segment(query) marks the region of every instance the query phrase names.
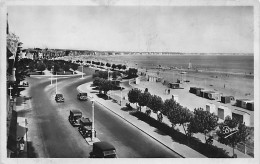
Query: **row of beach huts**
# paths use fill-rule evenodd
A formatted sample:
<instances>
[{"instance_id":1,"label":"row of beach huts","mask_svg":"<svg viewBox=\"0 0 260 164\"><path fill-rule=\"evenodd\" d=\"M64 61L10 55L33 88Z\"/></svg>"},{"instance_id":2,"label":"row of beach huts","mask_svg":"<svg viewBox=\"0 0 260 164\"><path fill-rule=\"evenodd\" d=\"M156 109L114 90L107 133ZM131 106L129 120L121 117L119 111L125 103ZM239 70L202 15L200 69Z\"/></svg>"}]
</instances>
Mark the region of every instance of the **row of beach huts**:
<instances>
[{"instance_id":1,"label":"row of beach huts","mask_svg":"<svg viewBox=\"0 0 260 164\"><path fill-rule=\"evenodd\" d=\"M221 94L217 92L213 91L204 90L204 88L190 87L190 88L189 92L197 95L198 96L202 97L207 99L220 101L222 103L227 104L233 102L231 101L235 101L235 98L232 96L224 96ZM238 107L239 107L252 111L254 111L254 102L253 100L245 99L237 99L234 105Z\"/></svg>"},{"instance_id":2,"label":"row of beach huts","mask_svg":"<svg viewBox=\"0 0 260 164\"><path fill-rule=\"evenodd\" d=\"M224 96L221 94L213 91L209 91L202 89L204 88L191 87L190 88L189 92L201 97L212 100L216 100L224 104L230 104L233 106L239 107L250 111L254 111L254 104L253 100L244 99L240 99L234 100L236 99L232 96ZM227 106L223 105L218 106L218 108L215 104L211 103L207 103L209 104L206 104L206 110L217 115L221 120L224 120L226 116L230 116L231 118L235 118L240 121L244 123L245 123L246 126L250 126L251 124L251 119L250 112L243 111L242 109L238 109L232 110Z\"/></svg>"}]
</instances>

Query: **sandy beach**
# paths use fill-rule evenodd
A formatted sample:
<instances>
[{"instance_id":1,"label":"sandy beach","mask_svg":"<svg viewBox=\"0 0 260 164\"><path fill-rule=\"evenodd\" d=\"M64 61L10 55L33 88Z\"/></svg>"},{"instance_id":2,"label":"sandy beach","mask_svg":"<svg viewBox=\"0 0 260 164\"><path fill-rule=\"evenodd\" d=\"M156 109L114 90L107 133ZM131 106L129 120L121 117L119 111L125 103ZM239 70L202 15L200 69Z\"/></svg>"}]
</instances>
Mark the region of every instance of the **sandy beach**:
<instances>
[{"instance_id":1,"label":"sandy beach","mask_svg":"<svg viewBox=\"0 0 260 164\"><path fill-rule=\"evenodd\" d=\"M132 68L138 68L138 72L143 72L147 74L160 76L165 80L171 82L175 82L179 79L188 80L189 82L183 84L183 86L188 86L199 87L220 93L225 96L233 96L237 99L245 99L254 100L254 75L246 75L242 73L237 73L210 71L199 71L183 69L184 70L168 69L155 69L146 68L142 65L138 65L135 63L131 63L131 61L124 61L122 56L117 58L113 57L105 56L79 56L72 59L77 60L81 60L85 61L89 60L100 61L106 63L108 62L112 64L122 64ZM184 71L187 73L183 77L180 73Z\"/></svg>"}]
</instances>

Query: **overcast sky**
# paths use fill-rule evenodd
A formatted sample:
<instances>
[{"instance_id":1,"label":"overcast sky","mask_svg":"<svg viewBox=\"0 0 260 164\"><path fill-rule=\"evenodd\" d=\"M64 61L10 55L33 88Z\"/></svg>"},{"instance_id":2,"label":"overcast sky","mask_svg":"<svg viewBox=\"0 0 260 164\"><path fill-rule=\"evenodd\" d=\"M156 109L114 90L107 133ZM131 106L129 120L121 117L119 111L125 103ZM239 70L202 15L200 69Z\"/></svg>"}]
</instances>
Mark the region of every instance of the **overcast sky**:
<instances>
[{"instance_id":1,"label":"overcast sky","mask_svg":"<svg viewBox=\"0 0 260 164\"><path fill-rule=\"evenodd\" d=\"M165 7L139 6L112 7L98 6L9 6L7 9L8 13L9 29L20 37L20 40L24 43L23 47L56 48L93 50L138 51L160 51L196 53L196 52L209 53L253 53L253 7L200 7L196 6L192 7L174 6Z\"/></svg>"}]
</instances>

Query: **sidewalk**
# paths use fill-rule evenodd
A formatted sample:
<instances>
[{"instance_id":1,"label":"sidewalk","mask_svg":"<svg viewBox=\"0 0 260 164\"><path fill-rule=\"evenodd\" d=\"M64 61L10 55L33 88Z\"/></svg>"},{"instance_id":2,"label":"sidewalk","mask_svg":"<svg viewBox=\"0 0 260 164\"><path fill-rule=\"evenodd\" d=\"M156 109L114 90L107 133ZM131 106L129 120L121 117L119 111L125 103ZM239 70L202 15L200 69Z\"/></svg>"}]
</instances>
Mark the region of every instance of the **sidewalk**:
<instances>
[{"instance_id":1,"label":"sidewalk","mask_svg":"<svg viewBox=\"0 0 260 164\"><path fill-rule=\"evenodd\" d=\"M96 101L97 102L113 112L137 128L153 138L167 147L181 156L185 158L206 158L206 157L198 152L187 146L173 141L171 137L167 135L162 135L156 132L157 130L156 128L152 127L148 124L129 114L129 113L122 110L120 109L125 106L124 105L126 101L125 99L120 107L120 103L116 103L111 100L105 100L101 98L97 97L98 96L94 93L98 93L98 91L93 91L91 86L92 82L81 85L77 89L81 92L86 92L90 95L94 97ZM228 153L230 157L233 155L233 149L230 147L220 143L214 140L213 145L223 149ZM238 151L239 150L235 150L235 154L236 153L238 158L252 158L250 156ZM195 134L194 137L198 138L202 143L206 141L203 134ZM171 124L169 120L165 117L164 117L162 121L170 126L171 126ZM184 133L183 127L179 126L174 127L177 129L178 128L180 132ZM150 117L157 119L157 115L156 114L152 112ZM113 95L113 96L117 95L117 97L121 94L119 90L117 94L114 90ZM130 89L128 85L123 95L127 97L125 93ZM164 93L162 91L161 95L156 94L164 99L166 95L163 96ZM150 93L154 95L151 88L148 88ZM137 84L133 87L138 88ZM138 89L142 89L144 88L140 88Z\"/></svg>"},{"instance_id":2,"label":"sidewalk","mask_svg":"<svg viewBox=\"0 0 260 164\"><path fill-rule=\"evenodd\" d=\"M17 121L17 139L19 136L19 138L23 137L25 142L24 143L24 150L19 152L18 154L17 157L20 158L26 158L28 157L27 148L28 148L27 143L28 143L27 132L28 131L27 124L28 123L26 118L23 115L23 111L24 111L30 108L28 104L25 104L25 97L21 96L23 97L17 97L16 99L16 103ZM17 142L17 150L19 151L19 145Z\"/></svg>"}]
</instances>

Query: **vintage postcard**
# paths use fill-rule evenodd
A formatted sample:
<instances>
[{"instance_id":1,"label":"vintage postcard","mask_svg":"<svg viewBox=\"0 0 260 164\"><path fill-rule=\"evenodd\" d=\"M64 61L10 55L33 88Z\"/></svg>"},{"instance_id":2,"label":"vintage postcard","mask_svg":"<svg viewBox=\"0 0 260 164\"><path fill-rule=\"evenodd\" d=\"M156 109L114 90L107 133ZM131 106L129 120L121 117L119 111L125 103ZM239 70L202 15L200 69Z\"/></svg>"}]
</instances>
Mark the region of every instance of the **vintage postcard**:
<instances>
[{"instance_id":1,"label":"vintage postcard","mask_svg":"<svg viewBox=\"0 0 260 164\"><path fill-rule=\"evenodd\" d=\"M152 1L145 0L125 1L121 0L35 1L6 0L0 2L1 16L1 53L3 58L1 65L1 162L6 163L38 162L43 163L106 162L104 158L114 158L108 162L123 163L139 162L163 163L218 162L229 163L259 163L259 17L259 4L258 0L242 1L229 0L217 1L176 1L172 0ZM94 158L102 158L101 161Z\"/></svg>"}]
</instances>

